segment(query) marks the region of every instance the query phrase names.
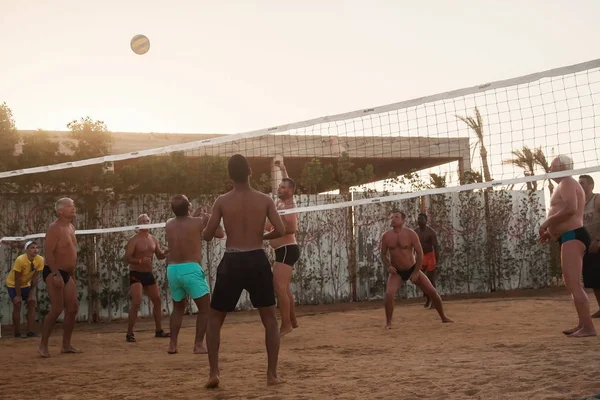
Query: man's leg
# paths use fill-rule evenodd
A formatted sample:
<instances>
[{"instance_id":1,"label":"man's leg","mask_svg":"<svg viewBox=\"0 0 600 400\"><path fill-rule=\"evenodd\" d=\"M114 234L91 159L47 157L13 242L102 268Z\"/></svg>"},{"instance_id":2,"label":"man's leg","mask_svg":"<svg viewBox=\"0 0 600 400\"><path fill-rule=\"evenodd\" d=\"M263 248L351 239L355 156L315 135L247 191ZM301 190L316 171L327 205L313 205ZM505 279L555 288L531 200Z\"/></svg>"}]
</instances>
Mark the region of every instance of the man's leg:
<instances>
[{"instance_id":1,"label":"man's leg","mask_svg":"<svg viewBox=\"0 0 600 400\"><path fill-rule=\"evenodd\" d=\"M38 351L41 356L45 358L49 357L48 345L49 337L57 319L64 309L64 287L56 287L54 284L54 278L52 274L49 274L45 280L46 284L51 307L43 322L42 331L42 335Z\"/></svg>"},{"instance_id":2,"label":"man's leg","mask_svg":"<svg viewBox=\"0 0 600 400\"><path fill-rule=\"evenodd\" d=\"M209 378L204 388L214 388L218 387L220 378L219 377L220 373L218 359L220 344L220 334L223 323L227 315L226 312L217 311L211 308L209 311L209 315L206 334L208 354L210 369ZM277 323L275 320L275 329L277 329Z\"/></svg>"},{"instance_id":3,"label":"man's leg","mask_svg":"<svg viewBox=\"0 0 600 400\"><path fill-rule=\"evenodd\" d=\"M14 336L18 338L21 337L20 326L20 322L22 306L23 302L22 301L18 303L17 304L13 303L13 309L12 316L14 331Z\"/></svg>"},{"instance_id":4,"label":"man's leg","mask_svg":"<svg viewBox=\"0 0 600 400\"><path fill-rule=\"evenodd\" d=\"M80 350L72 346L71 342L71 338L75 323L76 318L78 311L78 304L76 282L72 276L65 285L64 292L64 300L65 314L63 330L63 343L61 353L80 353Z\"/></svg>"},{"instance_id":5,"label":"man's leg","mask_svg":"<svg viewBox=\"0 0 600 400\"><path fill-rule=\"evenodd\" d=\"M198 312L196 320L196 334L195 339L194 350L193 350L195 354L204 354L208 353L207 348L204 344L204 339L207 329L208 317L210 306L210 296L207 294L203 296L195 299L194 301L198 309Z\"/></svg>"},{"instance_id":6,"label":"man's leg","mask_svg":"<svg viewBox=\"0 0 600 400\"><path fill-rule=\"evenodd\" d=\"M391 329L391 325L394 308L394 300L396 293L402 284L402 280L398 274L389 274L387 281L386 287L386 291L384 299L384 303L386 318L386 329Z\"/></svg>"},{"instance_id":7,"label":"man's leg","mask_svg":"<svg viewBox=\"0 0 600 400\"><path fill-rule=\"evenodd\" d=\"M290 318L292 326L294 329L299 327L295 311L295 299L293 294L291 290L292 289L288 287L287 294L288 292L288 296L290 303Z\"/></svg>"},{"instance_id":8,"label":"man's leg","mask_svg":"<svg viewBox=\"0 0 600 400\"><path fill-rule=\"evenodd\" d=\"M441 297L430 281L428 277L422 272L420 272L419 278L416 284L422 291L428 295L437 311L443 323L454 322L446 316L444 312Z\"/></svg>"},{"instance_id":9,"label":"man's leg","mask_svg":"<svg viewBox=\"0 0 600 400\"><path fill-rule=\"evenodd\" d=\"M580 281L582 272L583 256L585 248L584 244L577 240L570 240L563 243L561 247L561 263L564 281L567 288L572 295L579 320L578 327L579 329L570 334L571 337L576 337L595 336L596 332L591 317L588 297Z\"/></svg>"},{"instance_id":10,"label":"man's leg","mask_svg":"<svg viewBox=\"0 0 600 400\"><path fill-rule=\"evenodd\" d=\"M184 296L180 301L176 301L173 298L173 309L170 320L170 333L171 333L169 346L168 347L168 353L173 354L177 353L177 344L178 336L182 323L184 313L187 305L187 301Z\"/></svg>"},{"instance_id":11,"label":"man's leg","mask_svg":"<svg viewBox=\"0 0 600 400\"><path fill-rule=\"evenodd\" d=\"M596 288L594 289L593 289L599 308L600 308L600 288ZM600 318L600 309L597 312L592 315L592 318ZM597 267L600 268L600 266Z\"/></svg>"},{"instance_id":12,"label":"man's leg","mask_svg":"<svg viewBox=\"0 0 600 400\"><path fill-rule=\"evenodd\" d=\"M145 287L147 295L152 303L153 307L153 315L155 323L155 327L156 337L170 337L170 333L165 333L162 328L162 303L158 286L155 282L154 284Z\"/></svg>"},{"instance_id":13,"label":"man's leg","mask_svg":"<svg viewBox=\"0 0 600 400\"><path fill-rule=\"evenodd\" d=\"M128 318L128 327L126 337L127 342L135 342L133 330L138 314L142 299L143 289L141 282L137 282L130 285L131 301Z\"/></svg>"},{"instance_id":14,"label":"man's leg","mask_svg":"<svg viewBox=\"0 0 600 400\"><path fill-rule=\"evenodd\" d=\"M36 307L37 303L35 298L29 298L27 301L27 328L28 332L27 333L28 337L36 337L35 330Z\"/></svg>"},{"instance_id":15,"label":"man's leg","mask_svg":"<svg viewBox=\"0 0 600 400\"><path fill-rule=\"evenodd\" d=\"M280 334L278 328L275 306L270 306L268 307L260 307L258 308L262 323L265 329L265 341L268 359L267 372L267 385L276 385L285 381L277 376L277 368L280 344Z\"/></svg>"},{"instance_id":16,"label":"man's leg","mask_svg":"<svg viewBox=\"0 0 600 400\"><path fill-rule=\"evenodd\" d=\"M281 322L280 335L283 336L292 331L291 310L289 291L293 269L291 266L276 261L273 266L273 284L281 316Z\"/></svg>"}]
</instances>

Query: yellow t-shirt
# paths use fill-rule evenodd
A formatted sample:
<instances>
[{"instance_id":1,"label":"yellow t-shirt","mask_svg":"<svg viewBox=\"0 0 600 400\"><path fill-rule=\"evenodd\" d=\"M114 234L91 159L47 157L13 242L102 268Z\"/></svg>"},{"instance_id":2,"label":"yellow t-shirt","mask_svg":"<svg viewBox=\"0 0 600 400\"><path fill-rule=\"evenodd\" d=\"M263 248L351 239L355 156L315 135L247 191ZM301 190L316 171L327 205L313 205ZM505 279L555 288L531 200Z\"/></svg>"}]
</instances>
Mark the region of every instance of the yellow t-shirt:
<instances>
[{"instance_id":1,"label":"yellow t-shirt","mask_svg":"<svg viewBox=\"0 0 600 400\"><path fill-rule=\"evenodd\" d=\"M42 271L44 267L44 259L41 255L36 255L32 262L28 259L27 254L23 254L18 256L14 263L13 267L5 280L8 287L13 288L15 287L15 272L21 272L20 281L20 287L31 287L31 280L35 271ZM31 267L33 262L33 268Z\"/></svg>"}]
</instances>

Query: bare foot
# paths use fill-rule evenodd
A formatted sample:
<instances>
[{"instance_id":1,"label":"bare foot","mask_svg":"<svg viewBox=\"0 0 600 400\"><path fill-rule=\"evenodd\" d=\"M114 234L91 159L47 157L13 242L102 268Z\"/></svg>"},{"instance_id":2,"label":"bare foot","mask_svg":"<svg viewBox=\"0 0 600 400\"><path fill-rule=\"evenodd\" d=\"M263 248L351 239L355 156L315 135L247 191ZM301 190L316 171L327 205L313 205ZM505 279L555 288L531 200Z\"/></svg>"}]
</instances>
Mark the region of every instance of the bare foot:
<instances>
[{"instance_id":1,"label":"bare foot","mask_svg":"<svg viewBox=\"0 0 600 400\"><path fill-rule=\"evenodd\" d=\"M292 328L295 329L299 327L299 325L297 321L292 321ZM600 314L600 311L599 312Z\"/></svg>"},{"instance_id":2,"label":"bare foot","mask_svg":"<svg viewBox=\"0 0 600 400\"><path fill-rule=\"evenodd\" d=\"M583 328L567 336L570 337L585 337L596 336L597 334L594 328Z\"/></svg>"},{"instance_id":3,"label":"bare foot","mask_svg":"<svg viewBox=\"0 0 600 400\"><path fill-rule=\"evenodd\" d=\"M220 382L220 379L218 375L216 375L210 377L205 385L205 388L208 389L213 389L218 387Z\"/></svg>"},{"instance_id":4,"label":"bare foot","mask_svg":"<svg viewBox=\"0 0 600 400\"><path fill-rule=\"evenodd\" d=\"M280 337L281 337L291 332L292 332L293 329L292 326L286 327L282 326L280 329Z\"/></svg>"},{"instance_id":5,"label":"bare foot","mask_svg":"<svg viewBox=\"0 0 600 400\"><path fill-rule=\"evenodd\" d=\"M199 344L201 345L195 345L194 348L193 353L196 354L206 354L208 353L207 348L204 344Z\"/></svg>"},{"instance_id":6,"label":"bare foot","mask_svg":"<svg viewBox=\"0 0 600 400\"><path fill-rule=\"evenodd\" d=\"M442 320L443 323L452 323L455 322L447 317L443 317Z\"/></svg>"},{"instance_id":7,"label":"bare foot","mask_svg":"<svg viewBox=\"0 0 600 400\"><path fill-rule=\"evenodd\" d=\"M391 328L391 323L387 323L389 324L386 324L385 329L391 329L392 327Z\"/></svg>"},{"instance_id":8,"label":"bare foot","mask_svg":"<svg viewBox=\"0 0 600 400\"><path fill-rule=\"evenodd\" d=\"M577 326L577 327L569 329L563 330L562 333L566 335L569 335L575 332L576 332L581 329L581 326Z\"/></svg>"},{"instance_id":9,"label":"bare foot","mask_svg":"<svg viewBox=\"0 0 600 400\"><path fill-rule=\"evenodd\" d=\"M600 310L595 313L590 316L593 318L600 318Z\"/></svg>"},{"instance_id":10,"label":"bare foot","mask_svg":"<svg viewBox=\"0 0 600 400\"><path fill-rule=\"evenodd\" d=\"M424 304L424 308L430 308L431 304L430 301L428 301Z\"/></svg>"},{"instance_id":11,"label":"bare foot","mask_svg":"<svg viewBox=\"0 0 600 400\"><path fill-rule=\"evenodd\" d=\"M176 354L177 352L177 345L171 342L170 342L167 350L168 354Z\"/></svg>"},{"instance_id":12,"label":"bare foot","mask_svg":"<svg viewBox=\"0 0 600 400\"><path fill-rule=\"evenodd\" d=\"M71 344L70 346L64 347L61 349L61 353L69 354L73 354L82 353L83 351L74 347Z\"/></svg>"},{"instance_id":13,"label":"bare foot","mask_svg":"<svg viewBox=\"0 0 600 400\"><path fill-rule=\"evenodd\" d=\"M286 382L284 379L277 377L273 377L275 378L268 378L267 380L267 384L268 386L272 386L282 384Z\"/></svg>"},{"instance_id":14,"label":"bare foot","mask_svg":"<svg viewBox=\"0 0 600 400\"><path fill-rule=\"evenodd\" d=\"M38 348L38 352L42 358L49 358L50 356L49 352L47 348L43 348L41 345Z\"/></svg>"}]
</instances>

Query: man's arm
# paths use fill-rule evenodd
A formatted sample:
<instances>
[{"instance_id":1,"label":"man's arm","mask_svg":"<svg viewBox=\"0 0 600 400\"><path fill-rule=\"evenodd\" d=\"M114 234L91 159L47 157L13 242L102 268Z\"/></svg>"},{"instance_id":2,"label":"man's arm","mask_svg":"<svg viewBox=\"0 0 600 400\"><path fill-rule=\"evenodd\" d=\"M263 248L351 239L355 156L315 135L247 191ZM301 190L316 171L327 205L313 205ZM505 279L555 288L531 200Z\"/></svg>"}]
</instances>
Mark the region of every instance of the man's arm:
<instances>
[{"instance_id":1,"label":"man's arm","mask_svg":"<svg viewBox=\"0 0 600 400\"><path fill-rule=\"evenodd\" d=\"M439 249L439 244L436 232L432 229L431 228L432 240L432 244L434 248L434 252L436 260L436 264L440 262Z\"/></svg>"},{"instance_id":2,"label":"man's arm","mask_svg":"<svg viewBox=\"0 0 600 400\"><path fill-rule=\"evenodd\" d=\"M166 252L162 251L160 244L157 238L153 236L153 239L155 243L155 254L157 258L157 259L161 260L165 259L168 253L168 251Z\"/></svg>"},{"instance_id":3,"label":"man's arm","mask_svg":"<svg viewBox=\"0 0 600 400\"><path fill-rule=\"evenodd\" d=\"M127 244L126 251L124 257L125 261L129 263L130 264L141 264L143 260L134 257L136 241L135 235L134 237L130 238Z\"/></svg>"},{"instance_id":4,"label":"man's arm","mask_svg":"<svg viewBox=\"0 0 600 400\"><path fill-rule=\"evenodd\" d=\"M560 192L560 196L563 206L557 213L546 219L542 226L544 230L549 228L554 225L558 224L567 220L576 213L577 203L576 187L573 185L578 183L573 180L568 180L561 182L565 184Z\"/></svg>"},{"instance_id":5,"label":"man's arm","mask_svg":"<svg viewBox=\"0 0 600 400\"><path fill-rule=\"evenodd\" d=\"M219 228L220 222L222 217L221 204L221 197L218 197L215 201L212 207L212 212L209 219L202 233L202 236L205 241L210 241L213 237L217 237L217 228Z\"/></svg>"},{"instance_id":6,"label":"man's arm","mask_svg":"<svg viewBox=\"0 0 600 400\"><path fill-rule=\"evenodd\" d=\"M17 265L16 261L14 267L13 265L14 275L14 279L15 283L14 287L16 292L16 296L21 297L21 288L20 284L21 278L21 267Z\"/></svg>"},{"instance_id":7,"label":"man's arm","mask_svg":"<svg viewBox=\"0 0 600 400\"><path fill-rule=\"evenodd\" d=\"M50 228L46 234L45 238L44 251L45 263L49 268L53 274L57 274L59 269L55 259L54 252L58 243L59 239L59 235L57 231L57 226L55 225Z\"/></svg>"},{"instance_id":8,"label":"man's arm","mask_svg":"<svg viewBox=\"0 0 600 400\"><path fill-rule=\"evenodd\" d=\"M420 240L416 232L411 231L412 240L412 244L416 253L416 261L415 268L411 276L411 281L412 279L414 283L420 272L422 267L423 257L423 252ZM413 276L415 279L413 280Z\"/></svg>"},{"instance_id":9,"label":"man's arm","mask_svg":"<svg viewBox=\"0 0 600 400\"><path fill-rule=\"evenodd\" d=\"M263 240L269 240L277 238L282 236L286 234L286 229L282 219L277 209L273 200L269 197L265 195L268 200L267 203L268 210L267 211L267 215L268 219L273 226L273 230L263 235Z\"/></svg>"},{"instance_id":10,"label":"man's arm","mask_svg":"<svg viewBox=\"0 0 600 400\"><path fill-rule=\"evenodd\" d=\"M289 215L285 215L281 216L283 222L285 227L285 234L294 234L297 232L298 228L298 221L297 214L287 214Z\"/></svg>"}]
</instances>

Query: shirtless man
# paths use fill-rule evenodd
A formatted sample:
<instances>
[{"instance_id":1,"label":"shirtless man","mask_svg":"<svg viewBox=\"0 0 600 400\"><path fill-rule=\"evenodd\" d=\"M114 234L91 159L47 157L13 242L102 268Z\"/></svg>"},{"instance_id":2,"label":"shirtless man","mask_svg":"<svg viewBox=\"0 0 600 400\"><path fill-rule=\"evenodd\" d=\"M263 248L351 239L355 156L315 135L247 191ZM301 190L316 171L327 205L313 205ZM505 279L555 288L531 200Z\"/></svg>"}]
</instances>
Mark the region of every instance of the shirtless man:
<instances>
[{"instance_id":1,"label":"shirtless man","mask_svg":"<svg viewBox=\"0 0 600 400\"><path fill-rule=\"evenodd\" d=\"M65 310L63 329L62 353L80 353L80 350L72 346L71 339L78 310L77 289L74 274L77 262L77 241L75 235L75 229L72 222L76 214L76 210L73 200L69 198L61 198L55 205L55 209L58 215L58 219L51 223L45 237L45 265L42 274L43 279L46 284L51 307L43 322L41 342L38 349L39 354L45 358L50 356L48 349L48 341L53 327L60 314Z\"/></svg>"},{"instance_id":2,"label":"shirtless man","mask_svg":"<svg viewBox=\"0 0 600 400\"><path fill-rule=\"evenodd\" d=\"M440 259L439 254L439 247L436 232L431 227L427 225L428 218L426 214L420 213L418 216L418 227L416 231L423 249L423 261L422 268L435 289L439 272L437 265ZM426 299L425 308L431 308L431 299L425 294Z\"/></svg>"},{"instance_id":3,"label":"shirtless man","mask_svg":"<svg viewBox=\"0 0 600 400\"><path fill-rule=\"evenodd\" d=\"M584 256L583 263L583 277L584 287L593 289L598 304L600 307L600 195L593 193L594 185L594 181L592 177L588 175L580 175L579 182L583 189L585 194L585 202L583 222L591 237L591 243L588 250ZM592 318L600 318L600 310L592 315Z\"/></svg>"},{"instance_id":4,"label":"shirtless man","mask_svg":"<svg viewBox=\"0 0 600 400\"><path fill-rule=\"evenodd\" d=\"M298 221L297 214L289 214L281 216L285 226L286 231L284 236L271 240L270 245L275 251L276 260L273 266L274 288L281 316L280 336L283 336L298 327L295 311L295 301L290 286L294 265L300 257L300 249L296 241L295 234L298 228ZM286 168L283 163L279 161L275 161L274 165L279 167L282 173L283 179L279 185L277 194L279 199L276 204L277 210L286 209L291 209L296 207L293 196L296 186L294 180L288 177ZM269 231L274 228L268 221L265 226L265 230Z\"/></svg>"},{"instance_id":5,"label":"shirtless man","mask_svg":"<svg viewBox=\"0 0 600 400\"><path fill-rule=\"evenodd\" d=\"M228 312L233 312L243 289L248 291L253 306L258 309L265 331L268 362L267 371L267 385L273 385L285 382L277 374L277 367L280 342L280 336L275 308L275 296L273 284L273 275L269 261L265 253L263 241L277 238L285 235L285 227L273 201L270 197L251 188L249 182L251 171L246 158L238 153L228 160L228 173L233 183L233 190L217 198L213 206L213 211L203 235L205 240L211 241L222 217L227 234L226 249L217 271L217 277L213 291L207 333L207 343L210 368L210 375L205 388L216 388L219 384L219 373L218 356L220 344L220 331ZM267 216L274 229L268 233L263 233Z\"/></svg>"},{"instance_id":6,"label":"shirtless man","mask_svg":"<svg viewBox=\"0 0 600 400\"><path fill-rule=\"evenodd\" d=\"M140 229L127 243L125 258L129 265L130 272L129 276L131 297L132 295L131 307L129 311L128 326L126 337L126 342L136 342L133 331L142 299L143 290L145 290L153 305L153 314L155 322L155 337L170 337L170 333L165 333L161 326L162 314L162 304L158 287L152 271L153 267L153 260L154 254L160 260L165 259L168 252L164 252L160 249L160 245L157 238L149 233L148 229ZM142 214L138 217L137 224L150 224L150 217L146 214Z\"/></svg>"},{"instance_id":7,"label":"shirtless man","mask_svg":"<svg viewBox=\"0 0 600 400\"><path fill-rule=\"evenodd\" d=\"M445 315L441 298L425 274L421 271L423 259L423 252L419 238L416 232L404 227L406 215L401 211L393 210L391 216L391 225L393 229L386 231L382 237L380 250L383 263L389 273L385 297L386 329L391 329L391 324L394 307L394 298L403 281L410 280L430 298L443 323L454 322Z\"/></svg>"},{"instance_id":8,"label":"shirtless man","mask_svg":"<svg viewBox=\"0 0 600 400\"><path fill-rule=\"evenodd\" d=\"M169 354L177 354L177 341L187 303L186 302L186 295L193 299L198 309L196 324L196 335L193 353L197 354L208 353L203 343L204 337L206 332L210 298L210 289L204 271L201 266L202 258L202 232L210 216L203 213L194 213L199 216L190 217L191 203L185 195L178 194L171 199L171 208L176 216L166 222L166 236L169 248L167 276L174 306L173 312L171 316L171 339L168 349ZM221 238L225 236L221 228L215 226L215 236Z\"/></svg>"},{"instance_id":9,"label":"shirtless man","mask_svg":"<svg viewBox=\"0 0 600 400\"><path fill-rule=\"evenodd\" d=\"M580 281L582 270L583 257L590 244L590 237L588 232L583 226L583 218L585 202L585 194L580 184L571 176L559 178L553 178L558 184L551 197L548 217L539 230L540 242L546 242L552 238L557 239L561 246L561 266L565 285L572 295L579 319L578 327L563 331L567 336L576 337L595 336L596 332L590 314L590 308L587 295ZM555 172L573 169L573 163L570 157L561 154L553 160L550 166L550 171Z\"/></svg>"}]
</instances>

